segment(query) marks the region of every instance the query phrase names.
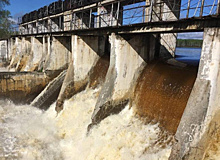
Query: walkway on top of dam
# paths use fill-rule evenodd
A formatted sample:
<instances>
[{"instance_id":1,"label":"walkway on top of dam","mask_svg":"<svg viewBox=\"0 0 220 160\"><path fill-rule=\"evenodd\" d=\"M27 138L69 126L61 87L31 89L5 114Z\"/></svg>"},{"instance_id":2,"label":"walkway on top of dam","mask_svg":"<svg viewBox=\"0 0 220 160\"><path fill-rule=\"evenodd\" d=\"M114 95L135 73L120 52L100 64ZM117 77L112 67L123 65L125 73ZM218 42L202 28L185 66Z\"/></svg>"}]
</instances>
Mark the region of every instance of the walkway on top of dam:
<instances>
[{"instance_id":1,"label":"walkway on top of dam","mask_svg":"<svg viewBox=\"0 0 220 160\"><path fill-rule=\"evenodd\" d=\"M103 1L82 7L66 11L62 8L62 12L58 14L50 15L43 18L36 18L35 20L26 22L25 23L21 21L19 25L19 35L17 31L15 36L45 35L66 36L74 34L81 35L100 35L109 34L113 32L120 34L141 33L165 33L186 32L203 31L205 28L220 27L220 0L144 0L103 0ZM56 8L54 8L54 13L56 13Z\"/></svg>"}]
</instances>

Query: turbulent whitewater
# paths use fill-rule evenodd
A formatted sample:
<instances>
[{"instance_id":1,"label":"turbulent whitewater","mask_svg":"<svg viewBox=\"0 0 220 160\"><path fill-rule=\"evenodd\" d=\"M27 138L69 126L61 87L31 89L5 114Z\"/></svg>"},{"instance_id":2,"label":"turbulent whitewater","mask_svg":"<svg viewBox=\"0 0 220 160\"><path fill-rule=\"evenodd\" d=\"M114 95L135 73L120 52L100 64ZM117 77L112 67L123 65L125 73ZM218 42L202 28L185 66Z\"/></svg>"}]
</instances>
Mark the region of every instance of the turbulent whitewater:
<instances>
[{"instance_id":1,"label":"turbulent whitewater","mask_svg":"<svg viewBox=\"0 0 220 160\"><path fill-rule=\"evenodd\" d=\"M102 121L99 125L94 127L89 135L87 135L87 127L91 122L91 116L99 93L99 89L94 90L87 90L76 95L69 100L65 102L63 111L58 116L56 113L54 104L45 112L33 107L26 105L15 105L9 101L0 101L0 159L43 160L99 160L103 159L108 160L134 160L132 159L143 160L149 159L152 160L167 160L170 154L172 138L161 132L157 124L144 124L144 122L136 117L132 107L126 106L124 110L117 115L113 115Z\"/></svg>"}]
</instances>

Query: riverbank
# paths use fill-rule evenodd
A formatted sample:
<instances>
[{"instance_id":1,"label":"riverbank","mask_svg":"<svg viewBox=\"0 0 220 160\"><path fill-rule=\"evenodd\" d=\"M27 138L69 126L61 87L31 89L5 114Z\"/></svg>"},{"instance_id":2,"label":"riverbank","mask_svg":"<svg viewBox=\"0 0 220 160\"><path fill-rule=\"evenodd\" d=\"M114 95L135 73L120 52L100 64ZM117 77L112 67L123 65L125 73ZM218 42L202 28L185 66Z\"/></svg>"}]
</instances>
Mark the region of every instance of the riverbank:
<instances>
[{"instance_id":1,"label":"riverbank","mask_svg":"<svg viewBox=\"0 0 220 160\"><path fill-rule=\"evenodd\" d=\"M177 39L177 47L184 48L202 48L202 46L203 40L193 39Z\"/></svg>"}]
</instances>

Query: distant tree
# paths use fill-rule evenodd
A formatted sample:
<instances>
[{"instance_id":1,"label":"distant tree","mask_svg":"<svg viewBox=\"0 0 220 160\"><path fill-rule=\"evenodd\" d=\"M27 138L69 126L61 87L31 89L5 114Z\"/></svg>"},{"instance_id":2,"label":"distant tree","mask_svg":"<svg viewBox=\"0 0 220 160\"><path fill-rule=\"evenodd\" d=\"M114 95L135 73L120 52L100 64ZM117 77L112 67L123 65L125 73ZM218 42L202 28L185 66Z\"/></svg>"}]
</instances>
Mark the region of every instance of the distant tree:
<instances>
[{"instance_id":1,"label":"distant tree","mask_svg":"<svg viewBox=\"0 0 220 160\"><path fill-rule=\"evenodd\" d=\"M12 27L13 23L10 19L12 18L9 11L4 9L5 6L10 4L9 0L0 0L0 39L7 38L11 35L12 31Z\"/></svg>"}]
</instances>

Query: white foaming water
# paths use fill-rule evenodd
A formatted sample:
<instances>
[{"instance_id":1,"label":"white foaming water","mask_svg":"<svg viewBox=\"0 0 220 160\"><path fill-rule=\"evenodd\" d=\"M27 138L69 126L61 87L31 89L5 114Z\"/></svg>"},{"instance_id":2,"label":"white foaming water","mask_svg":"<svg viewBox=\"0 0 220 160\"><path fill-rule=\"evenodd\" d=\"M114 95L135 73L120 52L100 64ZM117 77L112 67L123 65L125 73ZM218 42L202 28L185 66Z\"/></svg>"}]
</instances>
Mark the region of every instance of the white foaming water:
<instances>
[{"instance_id":1,"label":"white foaming water","mask_svg":"<svg viewBox=\"0 0 220 160\"><path fill-rule=\"evenodd\" d=\"M63 111L57 116L55 110L55 105L52 105L48 111L44 112L30 106L16 106L9 102L0 101L0 159L13 159L30 160L34 159L45 160L104 160L136 160L167 160L171 150L171 145L167 144L170 138L164 139L162 134L157 124L153 125L149 124L145 125L142 121L135 117L133 110L127 106L120 114L110 116L104 120L97 126L92 129L90 134L87 137L87 127L91 122L91 116L98 96L99 90L89 90L78 94L71 99L65 102Z\"/></svg>"}]
</instances>

